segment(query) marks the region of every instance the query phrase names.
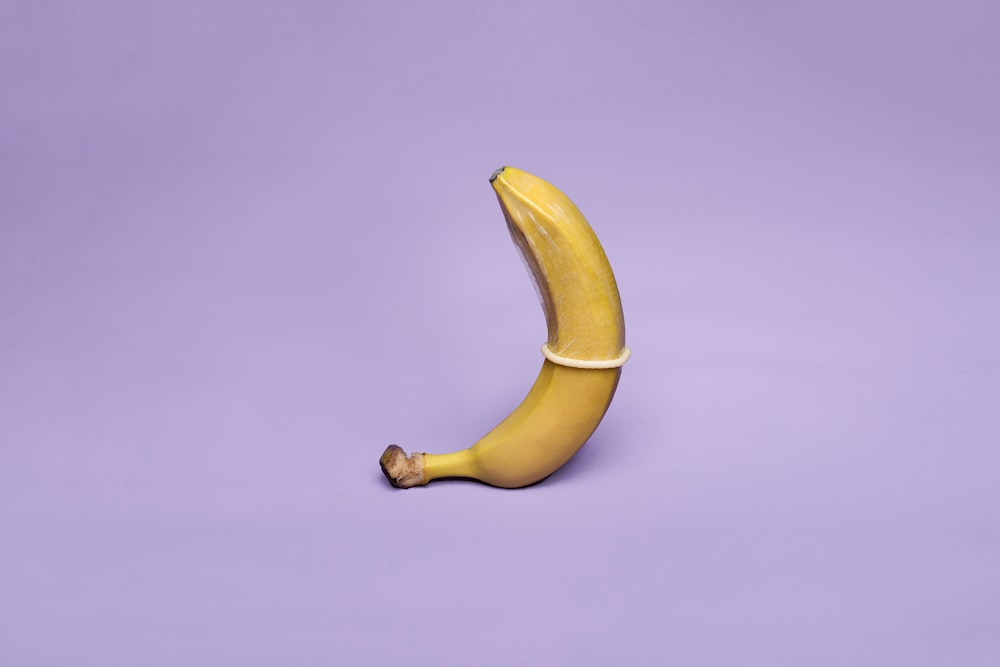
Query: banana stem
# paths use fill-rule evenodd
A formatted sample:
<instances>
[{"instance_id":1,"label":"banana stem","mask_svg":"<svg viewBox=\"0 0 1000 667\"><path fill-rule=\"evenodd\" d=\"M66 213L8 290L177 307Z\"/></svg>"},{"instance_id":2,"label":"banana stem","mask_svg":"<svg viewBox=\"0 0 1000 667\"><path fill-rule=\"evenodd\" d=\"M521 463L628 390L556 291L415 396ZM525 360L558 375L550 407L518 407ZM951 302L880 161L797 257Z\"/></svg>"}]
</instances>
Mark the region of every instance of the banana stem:
<instances>
[{"instance_id":1,"label":"banana stem","mask_svg":"<svg viewBox=\"0 0 1000 667\"><path fill-rule=\"evenodd\" d=\"M465 449L447 454L423 454L423 475L425 483L435 479L450 477L473 477L476 473L476 468L474 455L471 449Z\"/></svg>"},{"instance_id":2,"label":"banana stem","mask_svg":"<svg viewBox=\"0 0 1000 667\"><path fill-rule=\"evenodd\" d=\"M383 472L392 485L398 488L408 488L426 484L435 479L450 477L467 477L474 476L476 471L474 456L471 450L467 449L447 454L438 454L414 453L408 456L402 448L394 444L387 447L380 459L380 465Z\"/></svg>"}]
</instances>

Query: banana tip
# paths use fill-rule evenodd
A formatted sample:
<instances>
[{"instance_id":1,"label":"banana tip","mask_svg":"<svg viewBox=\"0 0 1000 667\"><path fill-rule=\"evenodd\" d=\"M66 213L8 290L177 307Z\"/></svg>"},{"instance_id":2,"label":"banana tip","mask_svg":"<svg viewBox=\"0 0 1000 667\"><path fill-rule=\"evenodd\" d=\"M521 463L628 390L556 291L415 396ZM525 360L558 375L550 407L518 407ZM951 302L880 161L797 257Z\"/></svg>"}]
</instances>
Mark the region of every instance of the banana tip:
<instances>
[{"instance_id":1,"label":"banana tip","mask_svg":"<svg viewBox=\"0 0 1000 667\"><path fill-rule=\"evenodd\" d=\"M507 167L503 166L494 171L489 180L490 183L493 183L499 175L503 173L506 168Z\"/></svg>"},{"instance_id":2,"label":"banana tip","mask_svg":"<svg viewBox=\"0 0 1000 667\"><path fill-rule=\"evenodd\" d=\"M383 473L392 486L399 488L408 488L424 484L423 465L423 454L417 453L407 456L406 452L397 445L393 444L388 446L380 458L379 462Z\"/></svg>"}]
</instances>

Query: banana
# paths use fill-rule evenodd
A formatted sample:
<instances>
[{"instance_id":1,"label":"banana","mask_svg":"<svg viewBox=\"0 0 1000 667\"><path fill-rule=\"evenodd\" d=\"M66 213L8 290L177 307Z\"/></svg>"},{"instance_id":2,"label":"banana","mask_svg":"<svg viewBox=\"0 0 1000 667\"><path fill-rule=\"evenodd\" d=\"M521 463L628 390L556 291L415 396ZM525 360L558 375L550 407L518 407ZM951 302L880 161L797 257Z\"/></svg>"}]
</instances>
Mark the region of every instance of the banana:
<instances>
[{"instance_id":1,"label":"banana","mask_svg":"<svg viewBox=\"0 0 1000 667\"><path fill-rule=\"evenodd\" d=\"M519 169L504 166L490 177L513 240L523 256L542 303L549 335L541 350L545 358L540 373L525 399L506 419L469 448L447 454L407 453L397 445L390 445L379 459L382 470L393 486L408 489L440 478L459 477L476 479L496 487L515 488L530 485L544 479L565 464L592 435L608 409L619 382L622 366L631 354L625 343L624 319L616 281L600 241L576 206L552 184Z\"/></svg>"}]
</instances>

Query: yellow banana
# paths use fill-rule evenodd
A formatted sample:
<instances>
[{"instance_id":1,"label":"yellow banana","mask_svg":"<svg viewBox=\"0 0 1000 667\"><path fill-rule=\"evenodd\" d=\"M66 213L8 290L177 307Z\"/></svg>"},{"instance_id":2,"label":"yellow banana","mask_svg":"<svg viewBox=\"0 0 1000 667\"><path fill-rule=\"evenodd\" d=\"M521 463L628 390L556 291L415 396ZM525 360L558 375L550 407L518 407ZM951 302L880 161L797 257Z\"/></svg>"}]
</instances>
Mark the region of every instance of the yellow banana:
<instances>
[{"instance_id":1,"label":"yellow banana","mask_svg":"<svg viewBox=\"0 0 1000 667\"><path fill-rule=\"evenodd\" d=\"M497 170L490 179L513 239L522 254L539 293L548 328L548 340L541 348L545 358L540 374L524 401L502 422L471 447L448 454L415 453L409 456L398 445L390 445L379 460L383 471L393 486L407 488L445 477L469 477L498 487L515 488L537 483L561 467L580 449L600 423L615 393L623 365L631 352L625 345L624 321L618 289L611 267L595 233L574 204L559 190L540 178L509 166Z\"/></svg>"}]
</instances>

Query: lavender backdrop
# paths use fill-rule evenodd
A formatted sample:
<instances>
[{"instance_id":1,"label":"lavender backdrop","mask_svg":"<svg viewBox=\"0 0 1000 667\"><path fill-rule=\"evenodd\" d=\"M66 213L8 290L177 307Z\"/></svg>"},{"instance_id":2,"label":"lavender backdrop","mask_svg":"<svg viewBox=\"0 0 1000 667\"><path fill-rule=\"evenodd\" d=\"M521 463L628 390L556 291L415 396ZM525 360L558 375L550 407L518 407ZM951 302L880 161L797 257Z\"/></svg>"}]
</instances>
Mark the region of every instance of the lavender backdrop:
<instances>
[{"instance_id":1,"label":"lavender backdrop","mask_svg":"<svg viewBox=\"0 0 1000 667\"><path fill-rule=\"evenodd\" d=\"M0 660L5 666L496 665L996 665L1000 659L1000 399L1000 40L1000 9L989 1L706 2L8 2L0 4ZM384 483L376 461L386 443L439 452L471 444L521 400L541 363L542 315L486 179L500 164L513 164L552 180L575 200L600 234L618 275L634 354L602 429L570 465L539 486L512 492L456 481L401 493Z\"/></svg>"}]
</instances>

